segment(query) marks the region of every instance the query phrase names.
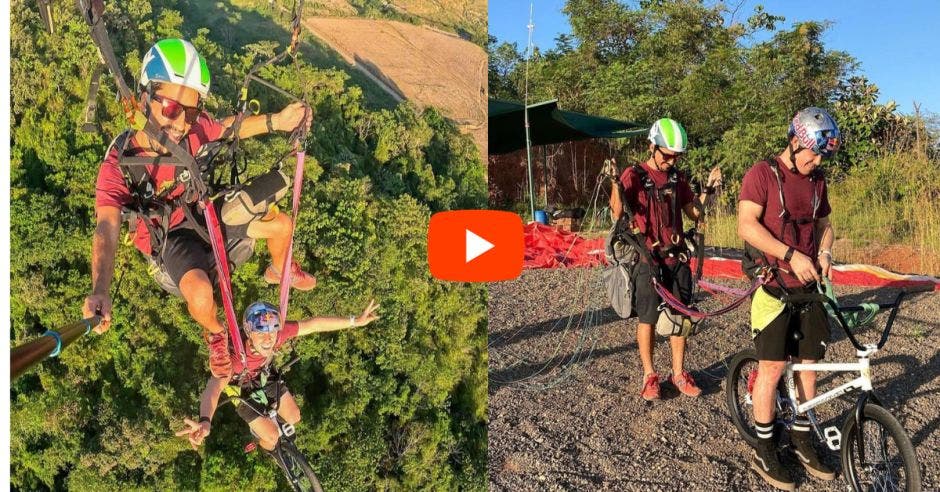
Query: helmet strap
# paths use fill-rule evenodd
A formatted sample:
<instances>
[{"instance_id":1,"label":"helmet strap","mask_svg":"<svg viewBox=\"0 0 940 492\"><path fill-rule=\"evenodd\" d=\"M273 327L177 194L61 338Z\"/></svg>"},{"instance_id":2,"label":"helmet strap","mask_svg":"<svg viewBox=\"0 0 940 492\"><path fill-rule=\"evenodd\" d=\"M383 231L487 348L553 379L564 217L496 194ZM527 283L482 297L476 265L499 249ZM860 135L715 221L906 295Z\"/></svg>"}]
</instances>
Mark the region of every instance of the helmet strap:
<instances>
[{"instance_id":1,"label":"helmet strap","mask_svg":"<svg viewBox=\"0 0 940 492\"><path fill-rule=\"evenodd\" d=\"M795 149L794 150L792 142L793 141L789 142L787 147L790 164L789 170L794 173L798 173L795 156L797 153L805 149L805 148L801 146Z\"/></svg>"}]
</instances>

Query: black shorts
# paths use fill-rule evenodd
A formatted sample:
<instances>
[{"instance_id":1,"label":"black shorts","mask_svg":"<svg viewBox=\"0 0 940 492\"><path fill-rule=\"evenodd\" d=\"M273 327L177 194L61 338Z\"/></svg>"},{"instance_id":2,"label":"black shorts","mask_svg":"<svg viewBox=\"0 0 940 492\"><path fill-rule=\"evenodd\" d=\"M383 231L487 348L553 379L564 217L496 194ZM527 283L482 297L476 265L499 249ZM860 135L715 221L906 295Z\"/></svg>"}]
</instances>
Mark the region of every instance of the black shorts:
<instances>
[{"instance_id":1,"label":"black shorts","mask_svg":"<svg viewBox=\"0 0 940 492\"><path fill-rule=\"evenodd\" d=\"M191 270L201 270L205 271L214 284L216 280L215 258L210 244L195 230L188 219L169 231L161 258L165 268L176 287L184 275ZM225 241L248 238L247 230L250 223L237 226L230 226L221 223L223 237ZM197 215L194 210L194 216L198 222L197 226L205 228L204 218L201 214Z\"/></svg>"},{"instance_id":2,"label":"black shorts","mask_svg":"<svg viewBox=\"0 0 940 492\"><path fill-rule=\"evenodd\" d=\"M266 409L271 407L274 401L279 401L282 396L289 393L286 384L281 383L277 389L277 379L273 378L262 387L255 386L248 388L241 388L241 400L236 407L237 414L246 422L250 424L255 419L265 415Z\"/></svg>"},{"instance_id":3,"label":"black shorts","mask_svg":"<svg viewBox=\"0 0 940 492\"><path fill-rule=\"evenodd\" d=\"M827 311L821 303L805 303L786 308L753 339L759 360L785 361L790 357L812 360L824 359L826 347L830 340L830 334ZM815 284L799 289L791 289L792 293L817 293ZM767 292L776 297L780 297L781 291L772 287L763 287Z\"/></svg>"},{"instance_id":4,"label":"black shorts","mask_svg":"<svg viewBox=\"0 0 940 492\"><path fill-rule=\"evenodd\" d=\"M641 260L633 270L634 291L633 296L633 307L640 323L655 324L659 317L659 306L663 301L656 292L652 284L651 268L656 268L663 285L679 298L683 303L688 305L691 301L692 291L692 273L687 263L679 262L674 266L658 265L652 267Z\"/></svg>"}]
</instances>

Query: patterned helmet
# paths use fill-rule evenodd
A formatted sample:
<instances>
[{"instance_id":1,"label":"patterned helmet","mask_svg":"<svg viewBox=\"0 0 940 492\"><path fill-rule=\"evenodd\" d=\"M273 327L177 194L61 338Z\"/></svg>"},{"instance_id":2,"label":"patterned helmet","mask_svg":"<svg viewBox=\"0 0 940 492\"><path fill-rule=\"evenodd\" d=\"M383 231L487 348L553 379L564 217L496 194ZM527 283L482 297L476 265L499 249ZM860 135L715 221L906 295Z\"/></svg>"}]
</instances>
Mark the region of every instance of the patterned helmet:
<instances>
[{"instance_id":1,"label":"patterned helmet","mask_svg":"<svg viewBox=\"0 0 940 492\"><path fill-rule=\"evenodd\" d=\"M802 147L809 149L825 158L832 158L838 151L842 142L842 136L834 119L823 109L815 107L810 107L797 112L791 122L788 133L788 138L796 136Z\"/></svg>"},{"instance_id":2,"label":"patterned helmet","mask_svg":"<svg viewBox=\"0 0 940 492\"><path fill-rule=\"evenodd\" d=\"M261 332L266 333L279 331L281 327L278 310L273 304L266 302L259 301L252 304L246 309L243 320L243 329L248 336L253 332Z\"/></svg>"},{"instance_id":3,"label":"patterned helmet","mask_svg":"<svg viewBox=\"0 0 940 492\"><path fill-rule=\"evenodd\" d=\"M207 97L210 86L210 73L205 60L188 41L176 38L160 40L143 57L140 79L140 85L146 88L153 82L163 82L177 84L194 89L203 97Z\"/></svg>"},{"instance_id":4,"label":"patterned helmet","mask_svg":"<svg viewBox=\"0 0 940 492\"><path fill-rule=\"evenodd\" d=\"M686 151L687 143L687 136L684 127L678 122L669 118L663 118L656 121L651 128L649 134L648 138L650 142L659 147L665 148L677 153L681 153Z\"/></svg>"}]
</instances>

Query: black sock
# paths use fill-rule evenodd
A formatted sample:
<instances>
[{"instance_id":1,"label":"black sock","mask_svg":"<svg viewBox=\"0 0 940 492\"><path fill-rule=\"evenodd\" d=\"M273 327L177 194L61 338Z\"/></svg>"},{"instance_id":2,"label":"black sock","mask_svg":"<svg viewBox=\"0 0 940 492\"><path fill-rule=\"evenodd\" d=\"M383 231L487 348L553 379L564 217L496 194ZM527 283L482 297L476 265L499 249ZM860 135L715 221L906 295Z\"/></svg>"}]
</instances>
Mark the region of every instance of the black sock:
<instances>
[{"instance_id":1,"label":"black sock","mask_svg":"<svg viewBox=\"0 0 940 492\"><path fill-rule=\"evenodd\" d=\"M798 415L795 420L791 428L791 440L794 445L809 444L811 443L810 434L811 427L810 426L810 421L806 415Z\"/></svg>"},{"instance_id":2,"label":"black sock","mask_svg":"<svg viewBox=\"0 0 940 492\"><path fill-rule=\"evenodd\" d=\"M773 431L774 425L773 421L765 423L755 421L755 428L758 440L758 449L769 450L773 448Z\"/></svg>"}]
</instances>

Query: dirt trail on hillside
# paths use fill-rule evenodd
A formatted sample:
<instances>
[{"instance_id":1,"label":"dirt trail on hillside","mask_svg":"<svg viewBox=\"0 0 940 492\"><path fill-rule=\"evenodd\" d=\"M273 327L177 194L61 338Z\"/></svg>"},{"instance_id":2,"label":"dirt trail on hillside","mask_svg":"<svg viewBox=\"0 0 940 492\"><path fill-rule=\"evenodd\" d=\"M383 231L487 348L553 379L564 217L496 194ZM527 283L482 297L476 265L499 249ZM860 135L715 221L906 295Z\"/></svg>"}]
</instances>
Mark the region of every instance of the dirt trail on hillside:
<instances>
[{"instance_id":1,"label":"dirt trail on hillside","mask_svg":"<svg viewBox=\"0 0 940 492\"><path fill-rule=\"evenodd\" d=\"M739 350L753 346L745 328L749 313L746 306L707 324L690 340L686 365L705 392L699 399L683 397L670 383L663 383L663 400L646 404L639 396L642 375L636 347L636 320L619 320L609 307L597 313L598 322L593 332L572 328L565 336L559 335L569 316L588 320L584 300L604 302L605 293L596 280L596 270L585 276L583 269L528 270L517 280L489 285L490 390L489 409L489 483L492 490L764 490L768 487L747 467L750 449L737 434L725 408L723 380L729 358ZM926 491L940 487L940 294L919 294L903 305L886 347L873 358L874 390L903 425L916 448ZM844 305L868 301L890 302L897 290L836 287ZM785 463L803 490L846 490L844 481L824 482L808 477L791 457ZM843 396L820 409L824 425L839 425L855 399ZM836 336L827 353L828 361L854 360L854 350L844 336ZM657 336L654 364L662 377L669 376L671 359L666 340ZM556 364L576 360L576 349L582 352L581 364L548 390L560 374ZM883 314L859 336L872 343L887 319ZM845 376L820 375L820 388L831 388ZM708 311L730 299L714 299L700 305ZM840 471L838 455L831 453L824 460ZM722 282L743 289L744 282ZM508 383L525 378L529 384Z\"/></svg>"},{"instance_id":2,"label":"dirt trail on hillside","mask_svg":"<svg viewBox=\"0 0 940 492\"><path fill-rule=\"evenodd\" d=\"M482 48L457 36L430 29L394 21L352 18L310 17L303 21L311 33L334 49L351 65L362 71L398 100L407 99L420 108L433 106L459 125L462 131L471 134L484 159L486 155L487 81L487 56Z\"/></svg>"}]
</instances>

